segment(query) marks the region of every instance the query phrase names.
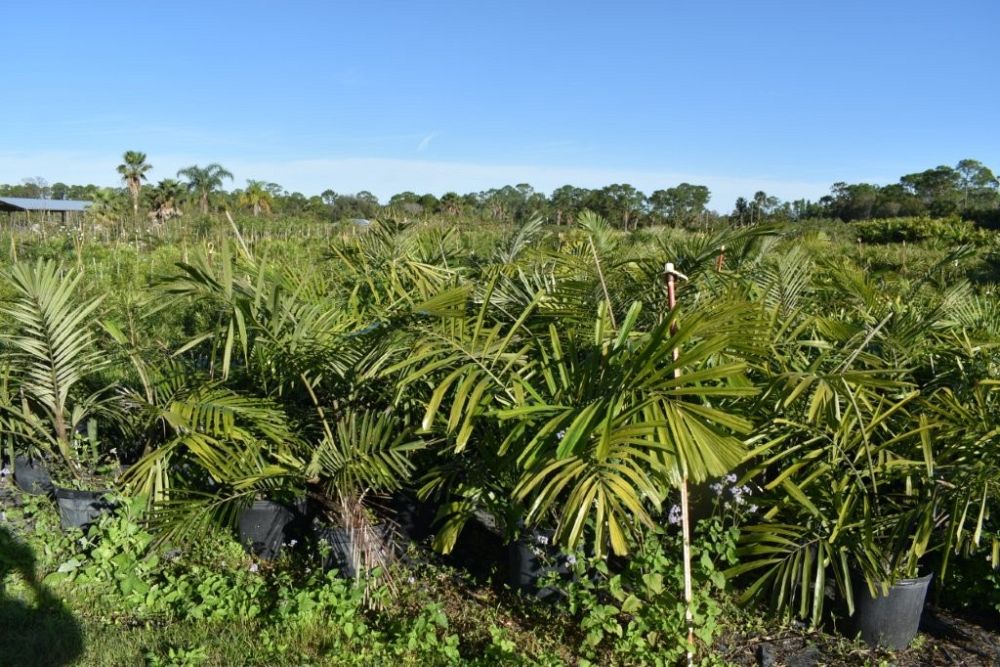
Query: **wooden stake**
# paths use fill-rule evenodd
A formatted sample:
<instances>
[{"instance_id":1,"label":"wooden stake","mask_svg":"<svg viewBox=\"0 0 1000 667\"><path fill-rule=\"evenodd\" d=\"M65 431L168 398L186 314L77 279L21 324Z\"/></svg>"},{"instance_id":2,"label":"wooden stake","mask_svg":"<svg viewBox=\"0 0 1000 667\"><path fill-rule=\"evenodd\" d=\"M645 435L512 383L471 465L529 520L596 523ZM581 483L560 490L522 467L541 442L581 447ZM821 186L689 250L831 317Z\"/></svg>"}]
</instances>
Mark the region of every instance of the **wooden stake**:
<instances>
[{"instance_id":1,"label":"wooden stake","mask_svg":"<svg viewBox=\"0 0 1000 667\"><path fill-rule=\"evenodd\" d=\"M693 595L691 560L689 496L687 471L683 469L680 489L682 522L685 618L688 632L687 663L690 667L693 663L693 653L694 629L692 605ZM672 313L676 306L676 282L678 278L688 280L685 275L677 271L672 263L666 263L664 274L666 281L669 308ZM672 356L675 363L679 360L679 349L675 346L672 351ZM677 323L675 319L670 328L671 336L675 335L677 330ZM679 378L681 374L680 367L675 367L674 374L675 378Z\"/></svg>"}]
</instances>

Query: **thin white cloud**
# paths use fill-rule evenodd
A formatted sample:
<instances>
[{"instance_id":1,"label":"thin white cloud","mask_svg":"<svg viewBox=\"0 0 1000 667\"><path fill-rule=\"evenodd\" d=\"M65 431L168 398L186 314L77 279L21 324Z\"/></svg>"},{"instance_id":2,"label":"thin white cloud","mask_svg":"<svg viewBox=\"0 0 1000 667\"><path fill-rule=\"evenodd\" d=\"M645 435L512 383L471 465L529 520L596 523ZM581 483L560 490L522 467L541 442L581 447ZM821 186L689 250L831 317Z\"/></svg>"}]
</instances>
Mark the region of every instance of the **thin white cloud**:
<instances>
[{"instance_id":1,"label":"thin white cloud","mask_svg":"<svg viewBox=\"0 0 1000 667\"><path fill-rule=\"evenodd\" d=\"M436 136L438 132L432 131L421 139L417 146L416 151L418 152L422 152L426 151L432 141Z\"/></svg>"},{"instance_id":2,"label":"thin white cloud","mask_svg":"<svg viewBox=\"0 0 1000 667\"><path fill-rule=\"evenodd\" d=\"M384 201L393 194L404 191L429 192L438 195L451 191L463 193L528 182L538 191L549 193L564 184L595 189L613 183L628 183L647 193L685 182L707 185L712 193L710 205L721 212L729 212L737 196L751 197L758 189L785 200L803 198L816 199L828 193L830 184L842 177L835 175L824 181L791 180L764 176L708 175L688 172L529 165L502 165L466 162L450 162L421 159L345 158L291 160L251 160L213 156L149 154L149 160L155 167L149 175L151 182L175 176L177 170L189 165L217 161L234 173L235 180L226 187L236 187L249 178L279 183L288 190L313 195L328 189L343 193L370 190ZM121 156L112 154L0 152L0 183L19 183L25 177L42 176L50 182L91 183L110 186L121 184L114 170Z\"/></svg>"}]
</instances>

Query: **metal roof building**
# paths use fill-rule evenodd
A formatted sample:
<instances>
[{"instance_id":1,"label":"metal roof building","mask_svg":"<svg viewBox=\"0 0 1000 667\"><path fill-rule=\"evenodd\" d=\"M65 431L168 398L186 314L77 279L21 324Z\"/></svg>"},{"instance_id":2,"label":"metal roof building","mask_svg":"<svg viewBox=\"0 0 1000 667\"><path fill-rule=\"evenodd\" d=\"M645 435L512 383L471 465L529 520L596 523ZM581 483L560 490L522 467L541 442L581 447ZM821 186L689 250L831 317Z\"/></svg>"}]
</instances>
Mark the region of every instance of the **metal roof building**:
<instances>
[{"instance_id":1,"label":"metal roof building","mask_svg":"<svg viewBox=\"0 0 1000 667\"><path fill-rule=\"evenodd\" d=\"M93 202L81 200L62 200L9 197L0 197L0 211L11 212L27 211L32 212L56 212L60 213L73 212L84 212Z\"/></svg>"}]
</instances>

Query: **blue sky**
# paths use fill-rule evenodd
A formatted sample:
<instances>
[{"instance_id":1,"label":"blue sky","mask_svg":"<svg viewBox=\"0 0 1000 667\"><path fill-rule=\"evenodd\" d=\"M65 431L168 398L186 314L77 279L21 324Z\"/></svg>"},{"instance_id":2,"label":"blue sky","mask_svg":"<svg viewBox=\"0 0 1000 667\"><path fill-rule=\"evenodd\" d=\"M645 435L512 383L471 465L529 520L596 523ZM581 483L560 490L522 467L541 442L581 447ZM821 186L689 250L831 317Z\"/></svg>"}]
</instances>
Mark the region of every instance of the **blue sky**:
<instances>
[{"instance_id":1,"label":"blue sky","mask_svg":"<svg viewBox=\"0 0 1000 667\"><path fill-rule=\"evenodd\" d=\"M383 197L401 190L465 192L526 181L547 192L564 183L592 187L627 181L648 192L686 180L709 185L713 208L728 211L735 197L763 189L784 199L822 196L836 180L893 182L902 174L973 157L1000 171L1000 90L995 47L1000 5L994 0L939 2L591 1L283 2L79 2L6 0L0 54L5 92L0 107L0 183L38 176L55 181L116 184L114 168L125 149L147 152L155 182L192 163L220 162L236 174L236 186L253 177L305 192L370 190Z\"/></svg>"}]
</instances>

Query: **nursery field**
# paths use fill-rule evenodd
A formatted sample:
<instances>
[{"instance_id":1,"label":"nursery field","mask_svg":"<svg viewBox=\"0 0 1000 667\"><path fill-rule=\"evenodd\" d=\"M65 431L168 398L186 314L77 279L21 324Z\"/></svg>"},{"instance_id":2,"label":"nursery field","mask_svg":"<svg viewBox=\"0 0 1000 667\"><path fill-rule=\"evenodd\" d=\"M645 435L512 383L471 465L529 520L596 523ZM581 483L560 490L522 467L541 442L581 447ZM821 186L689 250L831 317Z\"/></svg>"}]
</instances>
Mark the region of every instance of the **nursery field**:
<instances>
[{"instance_id":1,"label":"nursery field","mask_svg":"<svg viewBox=\"0 0 1000 667\"><path fill-rule=\"evenodd\" d=\"M988 665L1000 663L1000 302L1000 236L955 218L641 228L622 232L586 211L572 225L504 224L430 217L416 222L331 223L276 217L172 219L147 230L106 226L10 228L0 234L0 665L813 665Z\"/></svg>"}]
</instances>

